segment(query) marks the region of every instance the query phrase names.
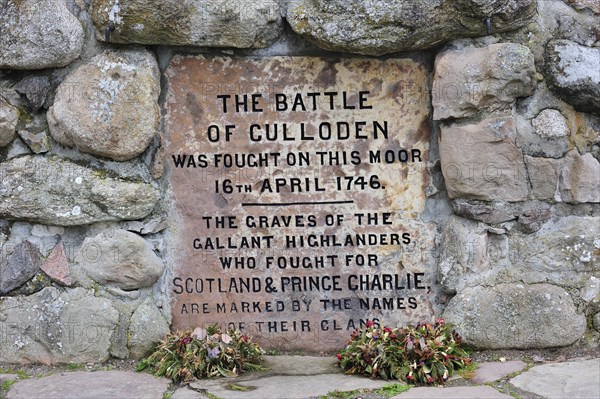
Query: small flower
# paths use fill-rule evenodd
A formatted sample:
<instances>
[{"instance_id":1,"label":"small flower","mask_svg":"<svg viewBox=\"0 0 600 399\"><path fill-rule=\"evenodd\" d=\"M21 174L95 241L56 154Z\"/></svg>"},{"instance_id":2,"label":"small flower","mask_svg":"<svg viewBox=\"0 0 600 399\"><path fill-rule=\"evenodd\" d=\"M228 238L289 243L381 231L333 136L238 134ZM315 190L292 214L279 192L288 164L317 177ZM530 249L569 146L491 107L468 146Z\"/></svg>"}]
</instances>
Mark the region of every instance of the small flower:
<instances>
[{"instance_id":1,"label":"small flower","mask_svg":"<svg viewBox=\"0 0 600 399\"><path fill-rule=\"evenodd\" d=\"M214 347L216 348L211 349L208 351L208 355L209 359L212 359L218 356L220 352L220 351L219 347Z\"/></svg>"},{"instance_id":2,"label":"small flower","mask_svg":"<svg viewBox=\"0 0 600 399\"><path fill-rule=\"evenodd\" d=\"M430 376L427 377L427 382L429 383L433 383L434 379L433 381L433 378Z\"/></svg>"},{"instance_id":3,"label":"small flower","mask_svg":"<svg viewBox=\"0 0 600 399\"><path fill-rule=\"evenodd\" d=\"M230 335L224 333L222 334L221 335L221 340L226 344L227 344L231 343L232 339Z\"/></svg>"},{"instance_id":4,"label":"small flower","mask_svg":"<svg viewBox=\"0 0 600 399\"><path fill-rule=\"evenodd\" d=\"M242 335L240 338L241 341L244 342L248 342L249 338L247 335Z\"/></svg>"},{"instance_id":5,"label":"small flower","mask_svg":"<svg viewBox=\"0 0 600 399\"><path fill-rule=\"evenodd\" d=\"M195 328L191 335L196 338L200 340L204 339L206 336L207 335L206 330L200 327L196 327L198 328Z\"/></svg>"},{"instance_id":6,"label":"small flower","mask_svg":"<svg viewBox=\"0 0 600 399\"><path fill-rule=\"evenodd\" d=\"M445 324L445 322L443 318L439 317L440 318L437 318L435 322L437 324L435 325L444 326Z\"/></svg>"},{"instance_id":7,"label":"small flower","mask_svg":"<svg viewBox=\"0 0 600 399\"><path fill-rule=\"evenodd\" d=\"M392 331L392 329L388 327L384 327L384 332L389 333L393 332Z\"/></svg>"},{"instance_id":8,"label":"small flower","mask_svg":"<svg viewBox=\"0 0 600 399\"><path fill-rule=\"evenodd\" d=\"M339 352L336 356L339 361L343 360L342 359L342 356Z\"/></svg>"},{"instance_id":9,"label":"small flower","mask_svg":"<svg viewBox=\"0 0 600 399\"><path fill-rule=\"evenodd\" d=\"M396 339L397 337L397 335L393 333L389 335L390 339Z\"/></svg>"},{"instance_id":10,"label":"small flower","mask_svg":"<svg viewBox=\"0 0 600 399\"><path fill-rule=\"evenodd\" d=\"M189 337L185 337L180 340L180 342L184 345L186 345L190 343L191 342L191 338Z\"/></svg>"},{"instance_id":11,"label":"small flower","mask_svg":"<svg viewBox=\"0 0 600 399\"><path fill-rule=\"evenodd\" d=\"M371 320L367 320L366 325L367 328L373 327L376 324Z\"/></svg>"}]
</instances>

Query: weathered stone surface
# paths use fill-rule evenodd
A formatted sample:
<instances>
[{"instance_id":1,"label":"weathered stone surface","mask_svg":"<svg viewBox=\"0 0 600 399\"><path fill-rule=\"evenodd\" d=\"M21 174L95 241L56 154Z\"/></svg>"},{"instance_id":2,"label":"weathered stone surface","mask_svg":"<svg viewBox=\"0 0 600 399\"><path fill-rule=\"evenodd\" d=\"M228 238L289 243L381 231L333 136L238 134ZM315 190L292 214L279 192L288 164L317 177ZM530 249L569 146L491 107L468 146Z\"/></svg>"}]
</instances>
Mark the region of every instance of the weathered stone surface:
<instances>
[{"instance_id":1,"label":"weathered stone surface","mask_svg":"<svg viewBox=\"0 0 600 399\"><path fill-rule=\"evenodd\" d=\"M438 279L441 284L444 291L449 294L455 294L457 291L457 287L461 287L460 283L465 279L464 275L472 274L479 275L488 271L489 263L486 250L488 239L487 229L484 224L475 222L470 220L453 216L447 221L442 237L442 250L438 267Z\"/></svg>"},{"instance_id":2,"label":"weathered stone surface","mask_svg":"<svg viewBox=\"0 0 600 399\"><path fill-rule=\"evenodd\" d=\"M597 14L600 14L600 1L596 0L562 0L566 3L578 10L587 9L588 9L592 11Z\"/></svg>"},{"instance_id":3,"label":"weathered stone surface","mask_svg":"<svg viewBox=\"0 0 600 399\"><path fill-rule=\"evenodd\" d=\"M549 87L553 90L565 101L581 111L600 114L600 79L600 48L583 46L567 40L554 40L548 43L546 51L546 65L547 71L546 76L548 80Z\"/></svg>"},{"instance_id":4,"label":"weathered stone surface","mask_svg":"<svg viewBox=\"0 0 600 399\"><path fill-rule=\"evenodd\" d=\"M68 261L65 253L64 244L61 242L56 245L50 254L41 266L42 271L48 275L55 282L64 286L70 286L73 282L70 272Z\"/></svg>"},{"instance_id":5,"label":"weathered stone surface","mask_svg":"<svg viewBox=\"0 0 600 399\"><path fill-rule=\"evenodd\" d=\"M45 153L50 150L50 141L47 132L43 131L38 133L34 133L27 130L19 130L18 133L21 138L27 145L33 153L38 154Z\"/></svg>"},{"instance_id":6,"label":"weathered stone surface","mask_svg":"<svg viewBox=\"0 0 600 399\"><path fill-rule=\"evenodd\" d=\"M337 360L333 357L300 356L296 355L291 356L287 355L277 355L273 356L264 356L265 367L272 372L278 375L308 375L331 374L340 373L341 369L337 365Z\"/></svg>"},{"instance_id":7,"label":"weathered stone surface","mask_svg":"<svg viewBox=\"0 0 600 399\"><path fill-rule=\"evenodd\" d=\"M514 277L528 283L539 283L545 281L549 281L561 286L582 287L592 274L600 270L600 255L598 239L600 235L600 217L588 217L568 216L545 224L539 231L531 235L513 234L510 238L510 259L514 267L520 270Z\"/></svg>"},{"instance_id":8,"label":"weathered stone surface","mask_svg":"<svg viewBox=\"0 0 600 399\"><path fill-rule=\"evenodd\" d=\"M590 153L595 156L595 158L600 160L600 115L588 114L577 114L583 116L583 120L585 124L580 134L575 137L575 144L580 153Z\"/></svg>"},{"instance_id":9,"label":"weathered stone surface","mask_svg":"<svg viewBox=\"0 0 600 399\"><path fill-rule=\"evenodd\" d=\"M544 398L553 399L575 398L588 399L594 399L600 397L600 358L585 360L541 365L534 367L514 378L510 380L511 384L524 391L531 392Z\"/></svg>"},{"instance_id":10,"label":"weathered stone surface","mask_svg":"<svg viewBox=\"0 0 600 399\"><path fill-rule=\"evenodd\" d=\"M156 134L159 121L159 110L157 102L160 89L159 69L155 57L148 51L141 49L127 49L118 51L108 50L97 56L68 75L58 88L54 104L48 111L48 122L52 136L61 144L76 147L81 151L121 161L135 158L143 152Z\"/></svg>"},{"instance_id":11,"label":"weathered stone surface","mask_svg":"<svg viewBox=\"0 0 600 399\"><path fill-rule=\"evenodd\" d=\"M149 220L137 221L133 221L123 222L122 226L124 230L135 232L142 235L153 234L157 233L164 230L168 227L168 219L164 216L159 216L157 217L153 217Z\"/></svg>"},{"instance_id":12,"label":"weathered stone surface","mask_svg":"<svg viewBox=\"0 0 600 399\"><path fill-rule=\"evenodd\" d=\"M287 19L294 31L317 43L321 47L330 50L337 50L372 55L381 55L386 53L427 48L455 38L481 36L486 35L485 18L493 12L492 27L493 32L503 32L513 30L526 25L535 14L535 2L530 0L518 0L509 2L464 0L451 2L432 1L428 0L383 2L298 0L290 0L287 7Z\"/></svg>"},{"instance_id":13,"label":"weathered stone surface","mask_svg":"<svg viewBox=\"0 0 600 399\"><path fill-rule=\"evenodd\" d=\"M32 227L31 232L31 236L42 237L46 237L59 236L64 234L65 228L61 226L49 226L37 224Z\"/></svg>"},{"instance_id":14,"label":"weathered stone surface","mask_svg":"<svg viewBox=\"0 0 600 399\"><path fill-rule=\"evenodd\" d=\"M582 300L588 303L592 302L596 302L600 303L600 279L594 276L590 276L588 280L580 287L579 294ZM600 247L600 242L598 246Z\"/></svg>"},{"instance_id":15,"label":"weathered stone surface","mask_svg":"<svg viewBox=\"0 0 600 399\"><path fill-rule=\"evenodd\" d=\"M564 137L569 136L570 132L565 118L558 110L550 109L545 109L532 120L532 124L535 129L535 131L540 137L548 139Z\"/></svg>"},{"instance_id":16,"label":"weathered stone surface","mask_svg":"<svg viewBox=\"0 0 600 399\"><path fill-rule=\"evenodd\" d=\"M495 201L521 201L527 198L528 191L525 166L523 160L523 155L515 143L516 132L513 118L495 118L483 120L479 124L442 126L440 144L440 157L447 190L450 198L462 198Z\"/></svg>"},{"instance_id":17,"label":"weathered stone surface","mask_svg":"<svg viewBox=\"0 0 600 399\"><path fill-rule=\"evenodd\" d=\"M539 103L535 104L537 100L532 100L531 102L527 102L528 112L536 112L531 116L518 113L515 116L517 135L517 145L525 155L548 158L560 158L565 156L567 152L571 149L570 141L575 135L570 135L570 129L574 127L573 123L568 121L556 110L557 119L551 121L546 114L547 109L538 114L538 111L533 111ZM561 101L545 90L545 96L552 97L555 103ZM561 121L566 122L566 130L564 130ZM574 111L570 110L569 116L573 117ZM556 133L560 134L560 136L551 136ZM567 105L563 104L564 107L571 108Z\"/></svg>"},{"instance_id":18,"label":"weathered stone surface","mask_svg":"<svg viewBox=\"0 0 600 399\"><path fill-rule=\"evenodd\" d=\"M431 387L421 387L413 388L408 391L393 397L390 399L430 399L434 398L455 399L508 399L513 397L511 396L500 393L493 388L488 386L478 386L474 387L445 387L441 388Z\"/></svg>"},{"instance_id":19,"label":"weathered stone surface","mask_svg":"<svg viewBox=\"0 0 600 399\"><path fill-rule=\"evenodd\" d=\"M569 216L553 221L548 221L532 234L513 230L505 235L494 234L486 230L482 224L456 217L451 218L446 225L442 237L442 250L440 254L438 266L438 278L445 292L452 294L474 286L491 286L502 283L511 284L519 283L534 284L548 282L564 287L571 287L577 289L591 285L593 274L599 270L597 266L600 262L597 239L600 235L600 218ZM591 294L581 294L583 300Z\"/></svg>"},{"instance_id":20,"label":"weathered stone surface","mask_svg":"<svg viewBox=\"0 0 600 399\"><path fill-rule=\"evenodd\" d=\"M452 202L453 211L456 215L490 224L497 224L513 220L517 217L518 212L512 205L502 202L496 202L492 203L469 200L457 199Z\"/></svg>"},{"instance_id":21,"label":"weathered stone surface","mask_svg":"<svg viewBox=\"0 0 600 399\"><path fill-rule=\"evenodd\" d=\"M9 144L6 159L9 160L23 155L32 154L30 149L21 139L17 137Z\"/></svg>"},{"instance_id":22,"label":"weathered stone surface","mask_svg":"<svg viewBox=\"0 0 600 399\"><path fill-rule=\"evenodd\" d=\"M38 250L29 241L25 241L13 248L12 253L8 253L9 248L2 248L0 263L0 295L3 295L17 288L25 283L35 275L41 266L41 259Z\"/></svg>"},{"instance_id":23,"label":"weathered stone surface","mask_svg":"<svg viewBox=\"0 0 600 399\"><path fill-rule=\"evenodd\" d=\"M14 88L15 91L25 96L29 104L30 109L34 112L37 112L44 104L51 86L50 79L46 76L29 76L20 81Z\"/></svg>"},{"instance_id":24,"label":"weathered stone surface","mask_svg":"<svg viewBox=\"0 0 600 399\"><path fill-rule=\"evenodd\" d=\"M563 288L547 284L524 285L518 284L502 284L492 287L470 287L461 292L451 300L444 313L444 318L455 326L467 343L479 348L498 349L510 348L523 349L554 347L570 345L582 336L586 328L585 316L577 313L572 299Z\"/></svg>"},{"instance_id":25,"label":"weathered stone surface","mask_svg":"<svg viewBox=\"0 0 600 399\"><path fill-rule=\"evenodd\" d=\"M508 109L513 104L517 97L524 97L533 94L535 87L535 71L534 57L530 49L520 44L508 43L501 43L482 48L476 48L470 47L458 50L450 50L440 53L436 59L432 98L434 109L434 119L439 120L472 116L481 111L487 112Z\"/></svg>"},{"instance_id":26,"label":"weathered stone surface","mask_svg":"<svg viewBox=\"0 0 600 399\"><path fill-rule=\"evenodd\" d=\"M11 363L37 363L50 364L64 362L103 362L109 358L110 339L119 317L118 313L107 299L95 297L93 292L79 288L62 292L55 288L49 287L33 295L25 297L6 297L0 299L0 327L4 333L3 338L0 342L0 361Z\"/></svg>"},{"instance_id":27,"label":"weathered stone surface","mask_svg":"<svg viewBox=\"0 0 600 399\"><path fill-rule=\"evenodd\" d=\"M523 370L527 365L526 363L520 360L512 360L514 361L496 362L489 362L479 363L471 381L477 384L484 384L496 381L511 374Z\"/></svg>"},{"instance_id":28,"label":"weathered stone surface","mask_svg":"<svg viewBox=\"0 0 600 399\"><path fill-rule=\"evenodd\" d=\"M325 374L310 376L297 375L293 376L273 376L247 381L240 381L229 379L197 381L190 385L195 389L204 389L209 393L223 399L285 399L302 399L324 395L334 390L347 391L362 389L376 389L389 384L387 381L370 379L362 377L352 376L337 373L335 374ZM244 391L227 389L231 383L242 386L257 388Z\"/></svg>"},{"instance_id":29,"label":"weathered stone surface","mask_svg":"<svg viewBox=\"0 0 600 399\"><path fill-rule=\"evenodd\" d=\"M520 231L527 233L533 233L540 230L544 223L545 223L551 218L552 214L551 210L549 205L545 204L541 204L540 208L529 209L525 209L519 216L517 225Z\"/></svg>"},{"instance_id":30,"label":"weathered stone surface","mask_svg":"<svg viewBox=\"0 0 600 399\"><path fill-rule=\"evenodd\" d=\"M25 156L0 164L0 216L11 219L28 220L50 225L66 226L83 225L103 221L135 220L143 218L151 212L159 198L158 190L148 184L137 182L132 182L106 176L101 172L90 168L84 167L63 159L48 158L37 156Z\"/></svg>"},{"instance_id":31,"label":"weathered stone surface","mask_svg":"<svg viewBox=\"0 0 600 399\"><path fill-rule=\"evenodd\" d=\"M110 230L93 237L86 238L76 258L77 263L87 274L91 278L99 284L116 287L125 290L133 290L152 286L160 277L163 271L163 265L161 260L154 252L149 243L136 234L123 230Z\"/></svg>"},{"instance_id":32,"label":"weathered stone surface","mask_svg":"<svg viewBox=\"0 0 600 399\"><path fill-rule=\"evenodd\" d=\"M3 147L10 143L16 136L16 127L18 122L19 114L19 110L11 105L0 96L0 147Z\"/></svg>"},{"instance_id":33,"label":"weathered stone surface","mask_svg":"<svg viewBox=\"0 0 600 399\"><path fill-rule=\"evenodd\" d=\"M521 231L531 233L537 231L553 214L551 209L552 205L548 203L540 201L532 201L512 203L496 201L492 202L486 201L456 199L452 201L453 210L455 215L482 222L493 225L493 228L498 228L509 231L515 226Z\"/></svg>"},{"instance_id":34,"label":"weathered stone surface","mask_svg":"<svg viewBox=\"0 0 600 399\"><path fill-rule=\"evenodd\" d=\"M170 326L160 311L156 306L151 298L147 298L136 310L131 317L128 338L128 346L132 357L136 358L140 358L147 355L153 348L157 341L163 339L170 330Z\"/></svg>"},{"instance_id":35,"label":"weathered stone surface","mask_svg":"<svg viewBox=\"0 0 600 399\"><path fill-rule=\"evenodd\" d=\"M600 332L600 312L599 312L595 314L593 318L593 326L596 331Z\"/></svg>"},{"instance_id":36,"label":"weathered stone surface","mask_svg":"<svg viewBox=\"0 0 600 399\"><path fill-rule=\"evenodd\" d=\"M600 163L589 153L582 155L576 150L571 150L564 158L558 159L525 156L530 181L533 195L536 199L572 203L600 202Z\"/></svg>"},{"instance_id":37,"label":"weathered stone surface","mask_svg":"<svg viewBox=\"0 0 600 399\"><path fill-rule=\"evenodd\" d=\"M92 0L92 17L97 30L97 40L106 40L106 28L110 25L115 28L110 33L109 41L115 43L130 43L243 48L266 47L278 37L283 28L278 2L274 0L256 1L234 0L203 1L187 0L179 1L149 0L137 0L122 2L111 0Z\"/></svg>"},{"instance_id":38,"label":"weathered stone surface","mask_svg":"<svg viewBox=\"0 0 600 399\"><path fill-rule=\"evenodd\" d=\"M421 220L430 176L426 166L430 138L428 93L425 89L428 74L422 63L408 58L383 60L347 58L339 60L311 57L275 57L257 60L222 57L212 58L176 56L165 73L168 80L166 133L169 184L173 191L170 213L170 250L173 329L182 329L223 321L215 307L240 308L240 300L283 305L281 312L237 312L235 318L262 346L310 351L337 350L348 337L347 330L375 316L393 325L433 318L433 305L425 287L436 284L431 249L434 245L435 225ZM400 283L389 288L390 296L412 296L415 304L377 310L363 304L375 295L365 285L353 287L358 274L371 281L392 277ZM235 112L231 96L226 113L219 95L232 96L252 92L262 112ZM253 155L282 154L277 164L273 158L250 167L216 165L224 157ZM201 285L206 290L212 279L223 286L202 295L210 313L189 313L190 303L197 301ZM206 133L210 125L237 125L231 140L209 140ZM188 158L176 168L172 155L181 161L184 154L203 154L208 164L202 179ZM409 273L422 273L423 286L399 290ZM324 281L325 287L289 288L290 281ZM233 218L237 228L215 228L214 216ZM369 224L355 215L388 214L387 221ZM286 95L288 111L276 111L273 94ZM349 309L324 308L321 301L347 301ZM250 189L228 191L214 186L228 181ZM273 241L262 248L244 246L248 238ZM363 266L349 259L366 258L376 256L378 265ZM337 226L327 226L326 220L333 215L343 215L344 222ZM257 264L251 268L236 268L235 264L250 258ZM294 298L313 304L294 312ZM405 234L403 242L376 240L398 234ZM249 281L256 286L249 291L238 292L236 287ZM291 178L309 184L300 190L290 187ZM375 120L388 126L387 135L374 129ZM375 184L347 184L363 176ZM183 288L186 281L196 281L199 290ZM278 325L277 332L265 330L266 321ZM340 282L334 291L328 289L329 278ZM309 160L301 165L292 160L300 154ZM322 92L313 104L306 93ZM337 92L330 102L323 93ZM282 123L286 123L286 138L282 137ZM275 122L279 131L277 139L273 136ZM282 185L279 190L267 187L276 183ZM244 82L240 87L226 82ZM364 126L358 136L354 128ZM358 106L359 97L363 97L363 107ZM409 157L399 161L399 153ZM385 154L387 161L376 158ZM364 245L367 237L372 245Z\"/></svg>"},{"instance_id":39,"label":"weathered stone surface","mask_svg":"<svg viewBox=\"0 0 600 399\"><path fill-rule=\"evenodd\" d=\"M0 25L2 29L0 36L0 68L21 69L39 69L64 66L70 63L80 55L83 46L84 34L83 28L75 16L70 13L64 0L51 0L47 1L31 0L5 0L0 5Z\"/></svg>"},{"instance_id":40,"label":"weathered stone surface","mask_svg":"<svg viewBox=\"0 0 600 399\"><path fill-rule=\"evenodd\" d=\"M10 296L16 296L31 295L40 291L47 287L51 286L51 280L42 271L38 271L33 277L24 284L18 288L10 292Z\"/></svg>"},{"instance_id":41,"label":"weathered stone surface","mask_svg":"<svg viewBox=\"0 0 600 399\"><path fill-rule=\"evenodd\" d=\"M142 373L119 371L78 372L62 373L40 378L33 378L20 381L12 386L10 391L7 395L7 399L57 398L70 399L96 399L100 398L111 399L136 398L161 399L167 391L171 381L165 378L158 378L146 373Z\"/></svg>"}]
</instances>

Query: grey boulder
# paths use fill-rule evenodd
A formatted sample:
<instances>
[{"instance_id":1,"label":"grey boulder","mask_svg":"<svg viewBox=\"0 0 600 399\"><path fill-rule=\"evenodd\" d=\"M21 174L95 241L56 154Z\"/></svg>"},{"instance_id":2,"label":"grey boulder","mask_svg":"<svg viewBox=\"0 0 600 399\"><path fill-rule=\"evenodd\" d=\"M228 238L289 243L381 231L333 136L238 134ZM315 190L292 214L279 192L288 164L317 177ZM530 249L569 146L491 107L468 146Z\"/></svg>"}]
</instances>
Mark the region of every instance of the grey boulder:
<instances>
[{"instance_id":1,"label":"grey boulder","mask_svg":"<svg viewBox=\"0 0 600 399\"><path fill-rule=\"evenodd\" d=\"M496 349L528 349L567 346L572 344L584 335L586 327L585 315L577 313L573 300L563 288L547 284L524 285L516 284L501 284L493 287L484 287L480 286L467 288L452 299L444 313L444 318L455 326L467 343L477 348Z\"/></svg>"},{"instance_id":2,"label":"grey boulder","mask_svg":"<svg viewBox=\"0 0 600 399\"><path fill-rule=\"evenodd\" d=\"M533 94L536 86L534 56L529 48L520 44L510 43L498 43L482 48L471 47L457 50L448 50L441 53L436 57L432 97L432 101L434 108L434 119L439 120L451 118L463 118L472 116L482 111L487 112L509 110L518 97L525 97Z\"/></svg>"},{"instance_id":3,"label":"grey boulder","mask_svg":"<svg viewBox=\"0 0 600 399\"><path fill-rule=\"evenodd\" d=\"M19 117L19 113L18 109L10 104L1 97L0 98L0 147L3 147L9 144L16 136L16 129Z\"/></svg>"},{"instance_id":4,"label":"grey boulder","mask_svg":"<svg viewBox=\"0 0 600 399\"><path fill-rule=\"evenodd\" d=\"M90 278L102 285L113 287L128 291L152 286L160 277L163 271L163 263L154 252L150 244L137 234L122 230L109 230L94 237L86 238L76 257L77 263Z\"/></svg>"},{"instance_id":5,"label":"grey boulder","mask_svg":"<svg viewBox=\"0 0 600 399\"><path fill-rule=\"evenodd\" d=\"M380 55L393 52L424 49L456 38L486 36L485 18L491 16L491 27L493 32L504 32L514 30L524 26L536 15L536 2L531 0L517 0L509 1L487 0L483 1L469 0L448 1L416 0L382 1L336 0L332 1L312 0L290 0L287 7L287 20L295 32L306 37L326 50L343 51L371 55Z\"/></svg>"},{"instance_id":6,"label":"grey boulder","mask_svg":"<svg viewBox=\"0 0 600 399\"><path fill-rule=\"evenodd\" d=\"M50 287L28 297L8 297L0 299L0 328L4 334L0 344L0 361L19 364L36 363L51 364L69 362L102 362L108 359L112 336L119 317L118 312L107 299L95 297L93 292L79 288L62 292L56 288Z\"/></svg>"},{"instance_id":7,"label":"grey boulder","mask_svg":"<svg viewBox=\"0 0 600 399\"><path fill-rule=\"evenodd\" d=\"M65 0L40 1L36 0L3 0L0 4L0 24L2 28L0 36L0 68L17 69L40 69L66 66L79 57L82 50L84 38L84 29L78 20L67 8Z\"/></svg>"},{"instance_id":8,"label":"grey boulder","mask_svg":"<svg viewBox=\"0 0 600 399\"><path fill-rule=\"evenodd\" d=\"M28 241L24 241L13 248L9 248L11 244L5 244L0 251L0 295L6 294L24 284L36 275L41 265L41 260L40 255L36 247Z\"/></svg>"},{"instance_id":9,"label":"grey boulder","mask_svg":"<svg viewBox=\"0 0 600 399\"><path fill-rule=\"evenodd\" d=\"M170 325L164 317L151 298L147 298L136 310L131 317L128 338L128 346L133 358L139 358L148 355L154 346L159 340L163 339L170 330Z\"/></svg>"},{"instance_id":10,"label":"grey boulder","mask_svg":"<svg viewBox=\"0 0 600 399\"><path fill-rule=\"evenodd\" d=\"M32 221L53 226L67 226L84 225L99 222L142 219L153 210L159 198L159 191L148 183L136 182L107 176L105 172L76 164L68 160L38 156L23 156L0 164L0 217Z\"/></svg>"},{"instance_id":11,"label":"grey boulder","mask_svg":"<svg viewBox=\"0 0 600 399\"><path fill-rule=\"evenodd\" d=\"M560 96L566 102L572 105L578 110L591 113L600 114L600 48L583 46L567 40L554 40L548 43L546 50L546 63L548 83L550 88Z\"/></svg>"},{"instance_id":12,"label":"grey boulder","mask_svg":"<svg viewBox=\"0 0 600 399\"><path fill-rule=\"evenodd\" d=\"M189 46L224 47L246 48L266 47L274 41L282 31L283 25L278 1L274 0L255 1L237 0L213 0L209 1L187 0L130 0L122 2L111 0L92 0L92 18L97 30L97 39L117 43L132 43Z\"/></svg>"},{"instance_id":13,"label":"grey boulder","mask_svg":"<svg viewBox=\"0 0 600 399\"><path fill-rule=\"evenodd\" d=\"M92 59L69 74L58 88L54 103L48 112L48 122L51 133L55 140L66 146L76 147L80 151L120 161L130 160L143 153L156 134L159 122L158 98L160 89L159 69L154 55L144 49L126 49L118 51L108 50Z\"/></svg>"}]
</instances>

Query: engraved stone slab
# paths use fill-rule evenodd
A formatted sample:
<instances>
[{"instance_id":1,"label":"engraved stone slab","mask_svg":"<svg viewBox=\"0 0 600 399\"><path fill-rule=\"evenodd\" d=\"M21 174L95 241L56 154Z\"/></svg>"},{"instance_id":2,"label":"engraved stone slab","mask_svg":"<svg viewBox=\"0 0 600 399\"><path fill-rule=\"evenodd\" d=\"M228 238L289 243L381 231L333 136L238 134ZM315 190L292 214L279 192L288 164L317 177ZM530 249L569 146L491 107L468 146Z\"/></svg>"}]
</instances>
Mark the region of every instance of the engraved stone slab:
<instances>
[{"instance_id":1,"label":"engraved stone slab","mask_svg":"<svg viewBox=\"0 0 600 399\"><path fill-rule=\"evenodd\" d=\"M171 224L170 231L171 303L174 329L193 328L213 323L238 328L255 337L263 346L314 351L338 349L354 330L370 320L393 326L432 318L435 309L434 264L432 254L435 226L421 221L429 178L427 168L430 137L427 70L421 62L410 59L327 59L308 57L278 57L266 59L204 58L200 56L176 56L168 69L166 160L171 194Z\"/></svg>"}]
</instances>

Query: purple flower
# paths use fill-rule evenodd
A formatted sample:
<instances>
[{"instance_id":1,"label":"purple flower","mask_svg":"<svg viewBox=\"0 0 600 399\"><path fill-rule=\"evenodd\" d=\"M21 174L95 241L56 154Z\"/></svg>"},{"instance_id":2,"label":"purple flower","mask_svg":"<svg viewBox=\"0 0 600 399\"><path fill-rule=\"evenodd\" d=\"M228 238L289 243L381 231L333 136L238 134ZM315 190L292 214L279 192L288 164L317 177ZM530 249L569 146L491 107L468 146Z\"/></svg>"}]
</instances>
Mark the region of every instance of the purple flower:
<instances>
[{"instance_id":1,"label":"purple flower","mask_svg":"<svg viewBox=\"0 0 600 399\"><path fill-rule=\"evenodd\" d=\"M216 348L211 349L208 351L208 355L209 359L212 359L218 356L220 352L220 351L219 347L214 347Z\"/></svg>"}]
</instances>

